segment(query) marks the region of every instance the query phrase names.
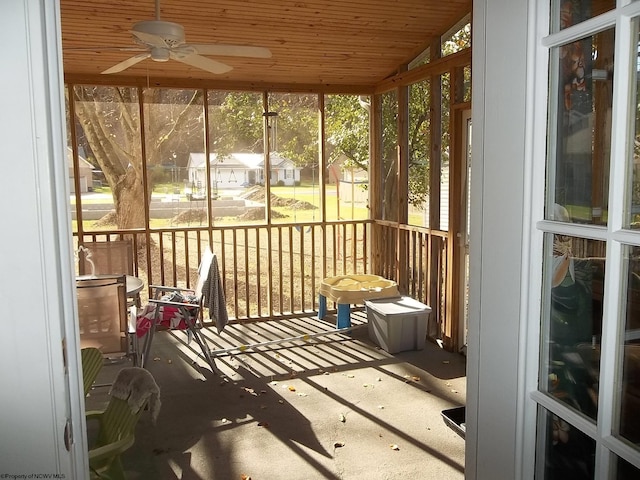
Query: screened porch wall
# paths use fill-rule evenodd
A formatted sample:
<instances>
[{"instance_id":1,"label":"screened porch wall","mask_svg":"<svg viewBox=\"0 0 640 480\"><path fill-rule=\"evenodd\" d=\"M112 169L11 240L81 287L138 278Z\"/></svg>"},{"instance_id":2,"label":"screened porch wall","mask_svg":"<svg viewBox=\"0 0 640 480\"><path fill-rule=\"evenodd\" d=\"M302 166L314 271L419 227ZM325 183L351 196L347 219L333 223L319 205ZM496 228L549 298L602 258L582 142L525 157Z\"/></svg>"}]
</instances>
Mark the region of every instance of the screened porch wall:
<instances>
[{"instance_id":1,"label":"screened porch wall","mask_svg":"<svg viewBox=\"0 0 640 480\"><path fill-rule=\"evenodd\" d=\"M318 161L305 174L314 182L310 201L319 203L315 211L298 210L293 219L272 218L272 185L266 184L260 198L264 215L257 219L231 223L219 221L213 201L233 201L214 185L189 185L190 202L196 198L205 213L180 224L159 226L154 219L160 208L169 211L181 203L159 203L151 193L153 176L160 173L147 163L156 153L147 127L138 126L137 131L144 149L137 149L131 164L143 171L144 194L152 202L139 202L147 224L127 228L87 221L84 216L95 215L79 193L72 196L71 209L76 246L84 241L109 241L128 237L134 244L136 274L148 284L163 284L190 287L195 284L199 259L207 245L218 255L230 320L240 322L307 314L318 309L318 287L325 277L355 273L372 273L397 281L400 292L432 306L427 335L433 340L442 340L446 349L456 349L455 335L459 294L456 290L458 271L451 267L457 254L451 235L457 228L456 222L446 222L445 230L439 230L437 222L427 221L425 225L409 225L407 211L396 219L383 219L381 201L396 202L385 211L407 210L407 189L409 162L401 157L386 174L397 183L393 187L397 193L389 198L379 190L383 151L376 146L382 138L376 126L376 105L385 92L395 89L401 92L397 125L390 127L405 132L397 137L406 140L409 122L400 120L408 114L406 88L429 77L431 84L441 84L444 74L450 80L444 96L438 88L428 104L441 120L428 120L436 134L429 135L426 145L432 151L444 151L442 138L446 138L447 152L446 173L454 172L459 140L454 132L455 123L446 119L446 128L442 126L441 109L432 107L446 100L450 112L468 104L469 92L463 87L471 56L469 48L399 75L396 83L385 81L370 98L369 126L363 129L369 135L370 157L368 183L362 192L368 193L369 202L357 207L333 206L332 195L341 195L331 183L330 154L324 136L316 143ZM204 91L204 95L185 90L182 101L192 107L202 109L204 125L195 124L190 134L200 138L204 151L216 151L223 155L232 150L217 141L216 133L230 127L219 123L217 91ZM427 197L425 204L429 210L421 218L441 218L445 207L445 216L459 215L456 202L444 202L455 182L441 184L441 176L433 175L425 181L437 197ZM151 97L140 87L128 87L132 89L127 112L139 112L142 126L155 111L146 107L144 101L163 102L163 93L157 92ZM264 141L264 174L266 178L273 146L273 119L260 115L265 133L263 140L247 137L246 143ZM299 97L304 105L317 96L318 125L325 123L325 109L340 105L338 95L304 94ZM237 97L256 112L269 111L268 93L244 92ZM73 170L78 172L79 142L82 132L76 121L76 129L70 128ZM432 168L442 172L442 159L431 153ZM204 179L216 178L211 165L204 165ZM167 179L176 174L176 164L161 172ZM75 115L75 102L67 102L68 115ZM204 190L212 193L212 201L201 197ZM283 117L278 117L278 128L283 129ZM277 141L281 144L288 139L281 136ZM304 197L293 186L295 196ZM352 96L361 103L363 95ZM321 136L326 134L324 128L318 128ZM176 193L166 190L167 198ZM329 96L335 103L327 106ZM400 155L410 155L406 148ZM68 85L69 92L78 86ZM215 127L209 123L216 119Z\"/></svg>"}]
</instances>

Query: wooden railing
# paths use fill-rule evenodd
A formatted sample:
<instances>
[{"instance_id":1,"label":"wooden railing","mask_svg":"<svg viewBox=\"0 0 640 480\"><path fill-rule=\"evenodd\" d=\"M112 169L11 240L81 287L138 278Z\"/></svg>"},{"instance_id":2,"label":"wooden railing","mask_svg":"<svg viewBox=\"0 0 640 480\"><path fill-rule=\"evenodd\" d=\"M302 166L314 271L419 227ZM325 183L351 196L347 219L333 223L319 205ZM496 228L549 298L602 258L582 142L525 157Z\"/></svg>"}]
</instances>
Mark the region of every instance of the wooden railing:
<instances>
[{"instance_id":1,"label":"wooden railing","mask_svg":"<svg viewBox=\"0 0 640 480\"><path fill-rule=\"evenodd\" d=\"M238 321L249 321L306 314L317 310L318 300L317 291L324 277L354 273L375 273L397 281L401 292L433 306L428 333L437 339L445 317L445 280L447 273L446 233L415 227L378 222L357 220L314 223L196 227L85 232L82 241L109 241L125 238L131 239L134 245L135 273L147 284L168 285L192 288L197 280L197 269L203 251L208 245L217 256L224 287L229 318ZM372 261L372 228L385 238L383 250L376 253L377 263ZM408 246L405 259L398 258L397 248L400 235ZM141 299L146 300L146 290Z\"/></svg>"}]
</instances>

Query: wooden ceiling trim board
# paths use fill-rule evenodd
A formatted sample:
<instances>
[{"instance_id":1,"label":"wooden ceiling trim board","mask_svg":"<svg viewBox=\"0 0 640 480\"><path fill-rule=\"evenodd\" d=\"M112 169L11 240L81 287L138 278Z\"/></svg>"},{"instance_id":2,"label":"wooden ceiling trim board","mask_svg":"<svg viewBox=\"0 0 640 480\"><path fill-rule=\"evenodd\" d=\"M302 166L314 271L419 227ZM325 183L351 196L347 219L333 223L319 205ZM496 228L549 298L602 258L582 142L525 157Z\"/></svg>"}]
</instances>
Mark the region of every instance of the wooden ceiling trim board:
<instances>
[{"instance_id":1,"label":"wooden ceiling trim board","mask_svg":"<svg viewBox=\"0 0 640 480\"><path fill-rule=\"evenodd\" d=\"M374 94L374 89L369 85L314 84L287 84L281 83L273 84L258 82L237 82L185 79L157 79L142 77L122 77L110 76L100 85L111 86L133 87L174 88L194 89L203 88L227 91L254 91L288 93L313 93L369 95ZM82 85L96 85L95 76L70 75L65 77L65 82L69 84Z\"/></svg>"},{"instance_id":2,"label":"wooden ceiling trim board","mask_svg":"<svg viewBox=\"0 0 640 480\"><path fill-rule=\"evenodd\" d=\"M446 56L424 65L415 68L399 74L380 83L375 88L375 93L378 94L384 93L400 86L408 85L425 79L431 76L449 72L452 68L465 66L471 64L471 49L469 48L450 55Z\"/></svg>"}]
</instances>

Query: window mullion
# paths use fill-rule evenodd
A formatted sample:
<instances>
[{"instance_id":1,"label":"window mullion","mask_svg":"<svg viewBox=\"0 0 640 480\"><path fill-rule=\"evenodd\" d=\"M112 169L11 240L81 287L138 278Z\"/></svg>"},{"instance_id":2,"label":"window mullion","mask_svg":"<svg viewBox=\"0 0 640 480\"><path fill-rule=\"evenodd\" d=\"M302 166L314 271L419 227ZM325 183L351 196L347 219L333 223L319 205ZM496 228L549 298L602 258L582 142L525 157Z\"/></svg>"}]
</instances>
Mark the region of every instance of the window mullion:
<instances>
[{"instance_id":1,"label":"window mullion","mask_svg":"<svg viewBox=\"0 0 640 480\"><path fill-rule=\"evenodd\" d=\"M612 110L611 147L607 232L608 236L606 255L607 268L605 273L601 346L598 411L598 434L596 452L596 478L607 478L611 469L611 455L608 446L602 440L614 434L616 417L616 387L619 377L618 373L622 366L620 360L619 347L621 343L624 312L622 308L624 246L613 235L622 229L625 218L625 188L619 188L627 185L627 166L629 155L629 145L633 145L632 130L632 114L630 107L630 99L635 98L632 94L635 87L635 63L629 60L635 57L631 47L637 44L633 32L632 18L620 14L616 25L615 60Z\"/></svg>"}]
</instances>

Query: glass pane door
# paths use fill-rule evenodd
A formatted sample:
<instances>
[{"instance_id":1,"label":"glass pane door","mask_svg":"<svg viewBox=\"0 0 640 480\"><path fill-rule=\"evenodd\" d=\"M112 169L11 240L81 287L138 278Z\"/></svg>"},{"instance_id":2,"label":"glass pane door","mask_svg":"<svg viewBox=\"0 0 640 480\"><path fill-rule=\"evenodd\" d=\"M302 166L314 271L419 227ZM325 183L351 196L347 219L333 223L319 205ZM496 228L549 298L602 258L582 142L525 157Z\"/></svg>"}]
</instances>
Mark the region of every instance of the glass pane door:
<instances>
[{"instance_id":1,"label":"glass pane door","mask_svg":"<svg viewBox=\"0 0 640 480\"><path fill-rule=\"evenodd\" d=\"M546 147L544 194L544 217L536 224L541 234L536 267L542 274L540 295L533 301L540 306L540 317L530 321L539 322L540 336L531 341L537 343L537 389L530 394L536 403L536 479L640 479L640 275L640 122L640 98L638 84L640 77L640 2L585 0L550 1L550 12L541 7L550 34L541 40L546 49L538 64L548 72L546 138L539 139ZM533 168L542 168L541 160Z\"/></svg>"}]
</instances>

